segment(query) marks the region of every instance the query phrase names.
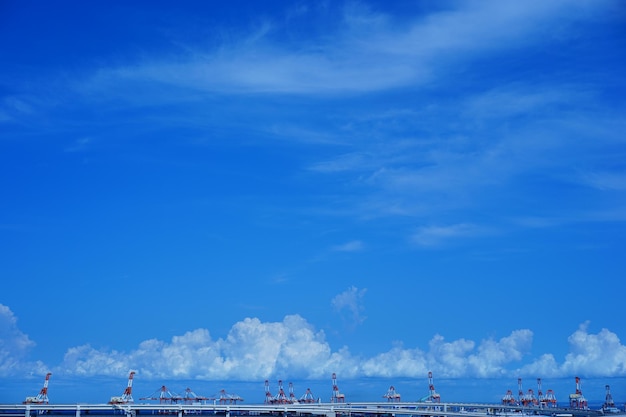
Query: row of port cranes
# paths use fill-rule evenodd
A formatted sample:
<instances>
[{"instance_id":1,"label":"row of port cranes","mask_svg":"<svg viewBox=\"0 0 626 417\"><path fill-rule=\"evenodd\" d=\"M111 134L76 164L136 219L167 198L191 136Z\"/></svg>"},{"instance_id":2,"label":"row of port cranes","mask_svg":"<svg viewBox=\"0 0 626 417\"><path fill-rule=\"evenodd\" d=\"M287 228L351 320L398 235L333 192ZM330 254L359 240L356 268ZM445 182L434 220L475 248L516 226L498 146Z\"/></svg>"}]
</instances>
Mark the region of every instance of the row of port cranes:
<instances>
[{"instance_id":1,"label":"row of port cranes","mask_svg":"<svg viewBox=\"0 0 626 417\"><path fill-rule=\"evenodd\" d=\"M581 380L577 375L575 378L575 392L569 395L570 404L570 408L575 409L588 409L588 403L582 392L581 385ZM606 393L605 397L605 401L602 406L602 411L613 413L620 411L616 407L610 391L610 387L607 383L605 386Z\"/></svg>"},{"instance_id":2,"label":"row of port cranes","mask_svg":"<svg viewBox=\"0 0 626 417\"><path fill-rule=\"evenodd\" d=\"M243 398L235 394L231 394L222 389L214 395L209 397L197 395L191 388L186 388L184 394L179 394L172 391L164 385L148 396L141 397L140 400L158 401L161 404L172 404L176 403L191 404L196 404L205 401L213 401L220 404L235 404L239 401L243 401ZM111 397L109 404L125 404L134 402L132 395L132 385L135 371L130 371L127 386L122 395Z\"/></svg>"},{"instance_id":3,"label":"row of port cranes","mask_svg":"<svg viewBox=\"0 0 626 417\"><path fill-rule=\"evenodd\" d=\"M577 409L588 409L588 403L582 392L581 385L581 380L577 375L575 378L576 387L575 388L575 392L569 395L570 403L570 408ZM606 392L605 397L605 401L601 408L602 411L608 413L616 413L621 412L616 406L611 393L610 389L610 385L606 384L605 387Z\"/></svg>"},{"instance_id":4,"label":"row of port cranes","mask_svg":"<svg viewBox=\"0 0 626 417\"><path fill-rule=\"evenodd\" d=\"M287 404L310 403L321 402L321 398L315 398L310 388L307 388L306 392L301 396L297 398L294 392L294 388L293 383L289 382L289 395L286 394L283 387L283 380L278 380L278 391L276 395L272 395L268 380L265 380L265 404Z\"/></svg>"},{"instance_id":5,"label":"row of port cranes","mask_svg":"<svg viewBox=\"0 0 626 417\"><path fill-rule=\"evenodd\" d=\"M221 404L236 404L237 402L244 401L243 398L235 394L228 393L223 389L214 395L210 396L202 396L198 395L190 388L186 388L185 392L181 395L170 390L164 385L162 387L150 395L145 397L140 398L140 400L157 401L161 404L174 404L178 403L187 404L197 404L206 401L212 401Z\"/></svg>"},{"instance_id":6,"label":"row of port cranes","mask_svg":"<svg viewBox=\"0 0 626 417\"><path fill-rule=\"evenodd\" d=\"M536 398L533 390L529 389L525 394L522 388L522 379L518 377L518 398L514 396L511 390L507 390L506 394L502 398L502 404L516 406L520 405L524 406L553 407L557 407L557 400L553 390L549 389L543 394L541 382L541 378L537 378L538 392ZM581 385L581 377L575 376L575 392L569 395L569 407L572 409L580 409L584 410L588 409L588 402L582 392ZM615 412L620 411L616 408L611 394L609 385L605 385L606 392L605 401L601 409L609 412Z\"/></svg>"},{"instance_id":7,"label":"row of port cranes","mask_svg":"<svg viewBox=\"0 0 626 417\"><path fill-rule=\"evenodd\" d=\"M440 394L436 392L433 380L433 374L430 370L428 373L428 394L419 399L419 402L426 402L439 403L441 402L441 398ZM394 386L392 384L385 395L383 395L383 398L386 398L388 402L401 402L401 394L396 391Z\"/></svg>"},{"instance_id":8,"label":"row of port cranes","mask_svg":"<svg viewBox=\"0 0 626 417\"><path fill-rule=\"evenodd\" d=\"M272 394L270 387L269 381L265 379L265 404L283 404L310 403L321 402L321 398L316 398L308 387L306 392L298 398L294 393L294 388L291 382L288 385L288 394L285 392L282 379L278 381L278 390L276 395ZM429 393L418 401L423 402L429 402L438 403L442 400L440 394L436 392L433 380L433 375L431 371L428 374L428 383ZM331 377L332 387L330 403L345 403L346 399L345 394L340 391L337 382L337 376L334 372ZM389 402L401 402L401 395L396 391L393 384L383 396Z\"/></svg>"},{"instance_id":9,"label":"row of port cranes","mask_svg":"<svg viewBox=\"0 0 626 417\"><path fill-rule=\"evenodd\" d=\"M532 389L528 389L525 394L522 387L522 378L518 378L518 397L513 396L512 390L507 390L506 394L502 397L502 404L516 406L520 405L524 406L557 407L557 400L553 390L549 389L543 394L541 378L537 378L538 393L537 391L537 397Z\"/></svg>"}]
</instances>

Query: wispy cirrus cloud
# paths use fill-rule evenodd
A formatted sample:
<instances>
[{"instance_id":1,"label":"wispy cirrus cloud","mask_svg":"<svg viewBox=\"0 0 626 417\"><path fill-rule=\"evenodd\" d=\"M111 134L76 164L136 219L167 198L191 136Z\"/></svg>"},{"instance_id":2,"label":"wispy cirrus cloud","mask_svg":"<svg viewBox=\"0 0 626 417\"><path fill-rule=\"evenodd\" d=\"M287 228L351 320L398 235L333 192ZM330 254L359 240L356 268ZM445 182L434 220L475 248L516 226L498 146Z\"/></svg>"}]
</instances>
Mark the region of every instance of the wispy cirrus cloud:
<instances>
[{"instance_id":1,"label":"wispy cirrus cloud","mask_svg":"<svg viewBox=\"0 0 626 417\"><path fill-rule=\"evenodd\" d=\"M353 240L343 244L337 245L332 248L334 251L343 252L356 252L361 251L363 250L365 246L363 242L359 240Z\"/></svg>"},{"instance_id":2,"label":"wispy cirrus cloud","mask_svg":"<svg viewBox=\"0 0 626 417\"><path fill-rule=\"evenodd\" d=\"M478 225L462 223L458 224L443 226L427 226L421 227L415 232L411 238L411 241L416 244L423 247L438 247L459 239L474 237L486 233Z\"/></svg>"},{"instance_id":3,"label":"wispy cirrus cloud","mask_svg":"<svg viewBox=\"0 0 626 417\"><path fill-rule=\"evenodd\" d=\"M210 51L188 48L187 56L178 56L174 59L152 58L127 66L102 68L89 84L107 89L113 84L133 85L138 83L145 87L148 81L162 86L173 85L191 90L227 93L261 93L328 94L378 91L409 85L418 85L432 80L446 65L468 55L476 55L517 44L527 44L546 40L545 34L550 33L552 21L557 17L564 24L572 23L579 16L605 12L605 3L578 3L574 8L569 2L558 1L548 3L535 1L518 4L492 2L484 3L460 3L458 8L438 11L423 19L398 23L392 17L351 2L344 8L331 37L316 37L313 42L293 42L283 45L273 41L272 33L275 25L268 23L248 36ZM299 19L315 11L307 9L298 13Z\"/></svg>"}]
</instances>

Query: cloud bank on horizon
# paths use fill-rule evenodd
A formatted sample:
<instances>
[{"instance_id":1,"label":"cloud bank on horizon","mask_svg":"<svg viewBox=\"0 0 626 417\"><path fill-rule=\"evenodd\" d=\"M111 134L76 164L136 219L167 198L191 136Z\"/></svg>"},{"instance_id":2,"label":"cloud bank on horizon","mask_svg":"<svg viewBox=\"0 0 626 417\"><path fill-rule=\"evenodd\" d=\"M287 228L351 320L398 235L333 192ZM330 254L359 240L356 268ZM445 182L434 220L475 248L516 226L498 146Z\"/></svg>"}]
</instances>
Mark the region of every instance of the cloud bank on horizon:
<instances>
[{"instance_id":1,"label":"cloud bank on horizon","mask_svg":"<svg viewBox=\"0 0 626 417\"><path fill-rule=\"evenodd\" d=\"M132 368L148 378L189 379L200 378L208 380L256 380L287 375L305 379L322 379L334 371L346 378L369 377L421 377L430 370L443 378L487 378L543 375L549 377L559 377L580 374L591 376L626 376L626 348L614 332L604 329L595 334L588 332L589 323L584 323L568 338L569 352L561 363L549 352L525 362L533 343L533 332L528 329L513 330L510 335L497 339L488 338L478 341L463 339L446 341L443 335L435 334L426 348L397 346L372 357L358 357L351 354L348 345L335 350L326 340L324 332L316 329L300 315L287 315L281 322L263 322L257 318L248 318L234 324L225 338L213 338L208 329L201 328L189 331L168 341L155 339L145 340L132 350L98 349L87 344L68 348L60 364L46 364L28 359L28 350L35 342L19 330L16 319L9 307L0 304L0 377L49 372L78 376L120 376Z\"/></svg>"}]
</instances>

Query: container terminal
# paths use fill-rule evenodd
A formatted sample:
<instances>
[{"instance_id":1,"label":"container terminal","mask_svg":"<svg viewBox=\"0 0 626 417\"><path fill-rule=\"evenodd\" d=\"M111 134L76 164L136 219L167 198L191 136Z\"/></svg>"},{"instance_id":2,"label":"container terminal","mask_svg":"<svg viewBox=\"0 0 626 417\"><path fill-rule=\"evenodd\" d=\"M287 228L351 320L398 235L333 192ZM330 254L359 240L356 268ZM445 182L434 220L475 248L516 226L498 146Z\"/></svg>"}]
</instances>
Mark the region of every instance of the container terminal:
<instances>
[{"instance_id":1,"label":"container terminal","mask_svg":"<svg viewBox=\"0 0 626 417\"><path fill-rule=\"evenodd\" d=\"M400 394L392 384L382 397L385 401L363 402L349 402L343 392L339 390L336 373L332 373L330 401L324 402L313 394L309 387L302 396L296 396L292 382L288 384L288 393L284 389L282 380L278 381L277 394L272 394L269 381L265 380L265 399L263 403L243 405L244 399L237 395L222 390L214 395L207 396L197 395L190 387L182 394L177 394L163 385L149 396L139 398L139 402L135 402L132 394L135 371L130 371L127 384L121 395L111 397L106 404L53 404L47 396L51 373L46 374L43 386L37 395L28 397L20 404L0 404L0 417L37 417L41 415L82 417L88 415L135 417L139 414L174 415L181 417L188 414L193 415L276 417L452 417L579 417L626 416L625 406L618 407L613 399L609 385L605 386L606 395L603 405L597 409L591 409L582 391L580 378L575 376L575 391L569 395L569 403L565 406L559 406L554 392L549 388L544 395L541 378L537 378L537 396L532 388L524 391L522 387L522 379L518 377L518 395L514 396L512 390L507 390L499 404L479 403L443 402L441 396L435 389L432 372L428 372L428 394L414 402L403 402Z\"/></svg>"}]
</instances>

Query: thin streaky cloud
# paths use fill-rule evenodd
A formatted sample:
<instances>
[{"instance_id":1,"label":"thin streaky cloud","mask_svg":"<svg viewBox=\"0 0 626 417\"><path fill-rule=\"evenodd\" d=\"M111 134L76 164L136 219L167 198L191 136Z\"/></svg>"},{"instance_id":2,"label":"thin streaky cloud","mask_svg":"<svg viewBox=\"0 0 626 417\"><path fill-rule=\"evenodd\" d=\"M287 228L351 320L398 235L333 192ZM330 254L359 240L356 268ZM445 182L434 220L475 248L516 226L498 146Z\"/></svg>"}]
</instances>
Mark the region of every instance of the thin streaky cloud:
<instances>
[{"instance_id":1,"label":"thin streaky cloud","mask_svg":"<svg viewBox=\"0 0 626 417\"><path fill-rule=\"evenodd\" d=\"M359 240L353 240L340 245L333 246L332 250L340 252L356 252L361 251L363 250L365 246L363 242Z\"/></svg>"},{"instance_id":2,"label":"thin streaky cloud","mask_svg":"<svg viewBox=\"0 0 626 417\"><path fill-rule=\"evenodd\" d=\"M423 247L439 247L454 241L461 239L465 239L485 234L485 231L475 224L462 223L443 226L427 226L421 227L411 236L411 241L417 245Z\"/></svg>"},{"instance_id":3,"label":"thin streaky cloud","mask_svg":"<svg viewBox=\"0 0 626 417\"><path fill-rule=\"evenodd\" d=\"M240 42L221 46L217 51L191 54L186 58L177 57L176 63L158 59L150 60L127 67L102 68L91 83L104 91L114 84L153 82L162 85L175 85L192 90L228 93L265 93L326 94L368 92L424 83L432 80L441 61L453 61L459 59L459 53L475 55L514 44L529 44L546 40L540 35L548 30L550 23L557 15L564 23L581 15L603 10L603 4L580 4L573 8L570 2L552 2L534 2L531 8L526 1L523 6L508 2L468 3L467 7L457 11L434 14L425 21L416 21L399 29L384 15L376 16L373 12L365 13L359 8L347 8L343 20L348 23L344 32L339 29L332 42L319 40L313 45L302 44L297 48L289 49L273 44L269 35L273 29L271 24Z\"/></svg>"}]
</instances>

